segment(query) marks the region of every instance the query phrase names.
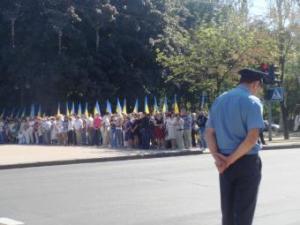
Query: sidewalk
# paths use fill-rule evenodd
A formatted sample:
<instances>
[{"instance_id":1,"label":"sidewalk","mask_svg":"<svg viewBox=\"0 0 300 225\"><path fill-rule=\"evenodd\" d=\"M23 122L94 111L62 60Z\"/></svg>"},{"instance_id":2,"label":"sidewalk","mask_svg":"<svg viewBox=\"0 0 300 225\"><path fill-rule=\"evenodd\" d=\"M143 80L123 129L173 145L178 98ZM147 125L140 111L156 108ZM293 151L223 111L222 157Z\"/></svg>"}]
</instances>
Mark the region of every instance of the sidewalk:
<instances>
[{"instance_id":1,"label":"sidewalk","mask_svg":"<svg viewBox=\"0 0 300 225\"><path fill-rule=\"evenodd\" d=\"M290 139L285 141L282 133L273 134L272 141L268 141L268 132L264 132L264 138L266 142L266 145L263 146L263 150L271 150L280 149L295 148L299 148L300 142L300 132L291 132L290 135Z\"/></svg>"},{"instance_id":2,"label":"sidewalk","mask_svg":"<svg viewBox=\"0 0 300 225\"><path fill-rule=\"evenodd\" d=\"M117 149L101 148L85 146L76 147L72 146L48 146L26 145L0 145L0 169L21 168L42 166L61 165L82 163L101 162L123 160L139 159L178 156L203 154L197 147L189 150L148 150L126 149ZM267 144L263 148L263 150L277 150L293 148L300 148L300 137L296 136L289 139L291 140L285 140L281 137L275 137L272 142L268 142L266 138ZM208 153L207 149L204 153Z\"/></svg>"},{"instance_id":3,"label":"sidewalk","mask_svg":"<svg viewBox=\"0 0 300 225\"><path fill-rule=\"evenodd\" d=\"M58 165L82 163L99 162L123 160L152 158L165 157L201 154L203 153L199 149L183 150L149 150L127 149L114 149L92 146L50 146L28 145L0 145L0 169L21 168L30 167L45 166Z\"/></svg>"}]
</instances>

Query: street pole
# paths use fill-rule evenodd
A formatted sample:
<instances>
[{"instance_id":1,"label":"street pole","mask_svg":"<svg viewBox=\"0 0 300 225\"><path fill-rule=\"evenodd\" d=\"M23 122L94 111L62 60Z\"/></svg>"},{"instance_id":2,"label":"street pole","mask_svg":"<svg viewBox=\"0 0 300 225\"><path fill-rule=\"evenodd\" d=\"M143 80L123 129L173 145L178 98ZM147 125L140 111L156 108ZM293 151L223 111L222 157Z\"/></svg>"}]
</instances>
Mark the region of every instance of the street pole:
<instances>
[{"instance_id":1,"label":"street pole","mask_svg":"<svg viewBox=\"0 0 300 225\"><path fill-rule=\"evenodd\" d=\"M272 122L272 102L270 99L268 102L268 125L269 123L268 127L269 141L272 141L272 130L271 126Z\"/></svg>"}]
</instances>

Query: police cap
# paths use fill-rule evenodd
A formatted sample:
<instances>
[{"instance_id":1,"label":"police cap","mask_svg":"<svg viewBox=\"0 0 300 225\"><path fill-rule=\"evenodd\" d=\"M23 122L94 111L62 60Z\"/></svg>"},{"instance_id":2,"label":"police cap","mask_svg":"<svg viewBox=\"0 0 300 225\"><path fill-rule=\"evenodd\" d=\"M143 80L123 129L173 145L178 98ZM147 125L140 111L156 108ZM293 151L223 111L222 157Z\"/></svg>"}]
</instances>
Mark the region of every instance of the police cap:
<instances>
[{"instance_id":1,"label":"police cap","mask_svg":"<svg viewBox=\"0 0 300 225\"><path fill-rule=\"evenodd\" d=\"M261 71L247 68L240 70L239 73L243 79L244 78L247 79L249 81L260 81L265 82L265 81L268 76L268 74Z\"/></svg>"}]
</instances>

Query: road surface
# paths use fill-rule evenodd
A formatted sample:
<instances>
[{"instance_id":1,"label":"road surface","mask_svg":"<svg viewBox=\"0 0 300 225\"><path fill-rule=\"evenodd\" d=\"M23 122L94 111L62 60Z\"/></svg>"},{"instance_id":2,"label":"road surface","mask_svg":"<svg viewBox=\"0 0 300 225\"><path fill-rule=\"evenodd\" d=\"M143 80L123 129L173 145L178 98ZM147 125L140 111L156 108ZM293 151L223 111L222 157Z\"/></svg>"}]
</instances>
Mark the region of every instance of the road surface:
<instances>
[{"instance_id":1,"label":"road surface","mask_svg":"<svg viewBox=\"0 0 300 225\"><path fill-rule=\"evenodd\" d=\"M151 159L72 165L4 170L0 170L0 217L6 217L22 221L27 225L139 225L220 225L218 175L213 165L210 155L205 155ZM263 164L263 175L254 225L300 225L300 149L291 149L288 150L265 151L261 153Z\"/></svg>"}]
</instances>

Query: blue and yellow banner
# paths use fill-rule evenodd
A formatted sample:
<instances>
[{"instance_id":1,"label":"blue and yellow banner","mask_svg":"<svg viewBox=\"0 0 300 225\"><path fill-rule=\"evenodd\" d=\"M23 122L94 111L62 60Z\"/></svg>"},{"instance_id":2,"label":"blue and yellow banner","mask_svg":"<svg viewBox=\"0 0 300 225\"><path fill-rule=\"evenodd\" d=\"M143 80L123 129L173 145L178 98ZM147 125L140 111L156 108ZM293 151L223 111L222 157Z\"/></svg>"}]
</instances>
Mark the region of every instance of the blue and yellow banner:
<instances>
[{"instance_id":1,"label":"blue and yellow banner","mask_svg":"<svg viewBox=\"0 0 300 225\"><path fill-rule=\"evenodd\" d=\"M144 111L146 114L150 114L150 112L148 104L148 98L149 97L145 96L144 105Z\"/></svg>"},{"instance_id":2,"label":"blue and yellow banner","mask_svg":"<svg viewBox=\"0 0 300 225\"><path fill-rule=\"evenodd\" d=\"M135 104L134 108L133 113L138 113L139 111L139 101L137 98Z\"/></svg>"},{"instance_id":3,"label":"blue and yellow banner","mask_svg":"<svg viewBox=\"0 0 300 225\"><path fill-rule=\"evenodd\" d=\"M98 102L97 100L94 108L94 115L99 114L100 115L101 114L100 110L100 106Z\"/></svg>"}]
</instances>

